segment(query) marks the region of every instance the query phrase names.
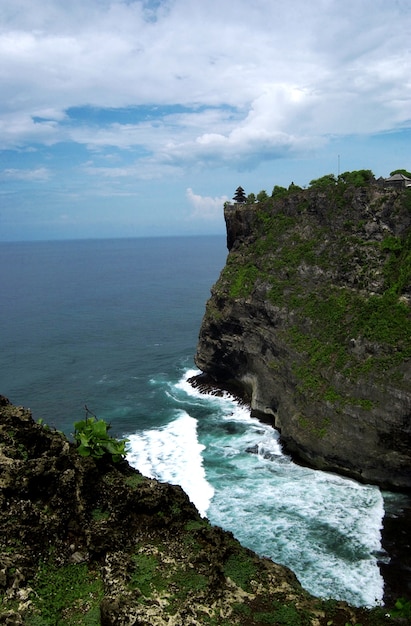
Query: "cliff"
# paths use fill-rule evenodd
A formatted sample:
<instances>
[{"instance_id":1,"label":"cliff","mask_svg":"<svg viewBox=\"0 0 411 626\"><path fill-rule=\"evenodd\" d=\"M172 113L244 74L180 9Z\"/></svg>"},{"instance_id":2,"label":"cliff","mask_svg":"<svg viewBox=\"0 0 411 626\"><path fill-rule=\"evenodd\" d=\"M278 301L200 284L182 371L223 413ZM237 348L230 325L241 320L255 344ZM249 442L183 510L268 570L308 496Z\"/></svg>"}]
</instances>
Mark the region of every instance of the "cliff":
<instances>
[{"instance_id":1,"label":"cliff","mask_svg":"<svg viewBox=\"0 0 411 626\"><path fill-rule=\"evenodd\" d=\"M0 396L0 623L9 625L48 626L70 626L87 624L91 626L171 625L180 626L205 624L219 626L265 624L293 624L300 626L344 625L348 622L375 626L397 622L386 617L383 610L355 609L342 602L322 602L304 591L291 571L245 549L230 534L202 519L181 488L145 478L125 461L114 463L110 456L97 459L80 456L76 447L63 435L33 421L29 410L11 405L7 398Z\"/></svg>"},{"instance_id":2,"label":"cliff","mask_svg":"<svg viewBox=\"0 0 411 626\"><path fill-rule=\"evenodd\" d=\"M322 189L297 190L277 200L271 199L255 204L235 204L225 206L228 254L226 265L212 291L201 327L195 362L205 375L197 380L233 390L250 404L254 415L270 420L281 433L282 442L294 458L314 467L334 471L391 489L408 490L411 484L411 190L389 190L372 184L360 188L340 183Z\"/></svg>"}]
</instances>

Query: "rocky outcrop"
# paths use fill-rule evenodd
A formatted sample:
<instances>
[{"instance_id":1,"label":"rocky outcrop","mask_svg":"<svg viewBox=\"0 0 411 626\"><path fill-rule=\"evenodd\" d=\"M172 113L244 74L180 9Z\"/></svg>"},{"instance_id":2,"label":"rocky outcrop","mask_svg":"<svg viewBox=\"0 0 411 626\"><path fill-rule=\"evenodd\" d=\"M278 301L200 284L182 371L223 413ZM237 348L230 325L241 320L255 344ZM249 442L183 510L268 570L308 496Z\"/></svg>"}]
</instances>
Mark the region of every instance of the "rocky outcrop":
<instances>
[{"instance_id":1,"label":"rocky outcrop","mask_svg":"<svg viewBox=\"0 0 411 626\"><path fill-rule=\"evenodd\" d=\"M304 626L342 625L360 623L366 626L395 623L380 610L355 609L341 602L322 602L305 592L291 571L245 549L228 533L202 519L181 488L145 478L125 461L113 463L110 457L97 460L79 455L74 445L62 434L34 422L28 410L12 405L0 395L0 624L19 625L63 625L88 624L106 626L157 625L180 626L205 624L212 625L294 624Z\"/></svg>"},{"instance_id":2,"label":"rocky outcrop","mask_svg":"<svg viewBox=\"0 0 411 626\"><path fill-rule=\"evenodd\" d=\"M226 265L213 289L202 324L195 361L198 367L216 384L229 387L249 402L254 414L270 420L280 432L283 444L294 457L316 468L331 470L391 489L408 490L411 484L411 190L385 190L373 185L363 188L348 187L341 183L322 190L301 190L276 201L272 200L253 205L238 204L225 206L228 254Z\"/></svg>"}]
</instances>

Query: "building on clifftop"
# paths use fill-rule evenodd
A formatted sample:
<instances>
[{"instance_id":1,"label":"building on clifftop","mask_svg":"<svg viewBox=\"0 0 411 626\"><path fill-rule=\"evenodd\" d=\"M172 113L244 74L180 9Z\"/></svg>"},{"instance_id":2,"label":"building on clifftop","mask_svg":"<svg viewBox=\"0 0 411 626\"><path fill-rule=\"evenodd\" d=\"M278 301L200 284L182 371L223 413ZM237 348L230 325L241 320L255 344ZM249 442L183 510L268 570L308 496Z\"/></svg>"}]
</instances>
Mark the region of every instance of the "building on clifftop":
<instances>
[{"instance_id":1,"label":"building on clifftop","mask_svg":"<svg viewBox=\"0 0 411 626\"><path fill-rule=\"evenodd\" d=\"M388 187L403 188L411 188L411 179L401 173L396 173L389 177L384 179L384 187L390 186Z\"/></svg>"},{"instance_id":2,"label":"building on clifftop","mask_svg":"<svg viewBox=\"0 0 411 626\"><path fill-rule=\"evenodd\" d=\"M233 199L235 202L236 203L245 203L247 199L243 188L240 185L236 190Z\"/></svg>"}]
</instances>

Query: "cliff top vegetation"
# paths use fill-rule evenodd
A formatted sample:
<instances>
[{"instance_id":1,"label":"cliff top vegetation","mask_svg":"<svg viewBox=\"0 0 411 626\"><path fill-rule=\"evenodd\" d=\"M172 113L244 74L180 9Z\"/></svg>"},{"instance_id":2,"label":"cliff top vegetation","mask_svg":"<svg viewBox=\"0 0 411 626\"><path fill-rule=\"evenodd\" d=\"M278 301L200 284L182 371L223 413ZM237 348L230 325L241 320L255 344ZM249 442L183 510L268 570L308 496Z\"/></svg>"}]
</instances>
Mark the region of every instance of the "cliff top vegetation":
<instances>
[{"instance_id":1,"label":"cliff top vegetation","mask_svg":"<svg viewBox=\"0 0 411 626\"><path fill-rule=\"evenodd\" d=\"M337 175L332 173L324 175L316 179L313 179L309 182L308 189L325 189L339 185L345 185L357 187L361 187L376 183L383 185L385 179L382 178L377 180L372 170L366 169L347 171ZM288 188L280 185L274 185L270 196L264 188L256 194L252 192L246 196L243 187L238 187L233 198L236 202L244 202L248 204L265 201L270 198L278 199L286 196L291 193L303 190L303 188L291 182ZM390 172L390 177L396 174L401 174L411 180L411 173L405 169L397 169Z\"/></svg>"},{"instance_id":2,"label":"cliff top vegetation","mask_svg":"<svg viewBox=\"0 0 411 626\"><path fill-rule=\"evenodd\" d=\"M292 183L288 189L275 186L270 198L264 191L259 193L252 228L228 237L228 246L234 250L222 274L222 281L229 280L231 297L247 297L261 284L267 284L267 297L273 304L294 311L296 323L290 329L293 343L308 352L320 365L319 352L323 353L323 366L331 366L331 358L335 367L350 378L365 370L383 375L390 366L400 365L411 356L411 189L391 189L377 184L371 169L342 173L337 179L332 173L311 181L309 189L303 190ZM359 362L354 359L346 340L347 336L378 345L378 349ZM247 249L240 248L243 240Z\"/></svg>"},{"instance_id":3,"label":"cliff top vegetation","mask_svg":"<svg viewBox=\"0 0 411 626\"><path fill-rule=\"evenodd\" d=\"M227 205L225 209L229 255L206 308L196 355L196 365L219 383L237 384L256 415L267 416L281 432L282 441L295 457L314 466L338 471L362 481L397 489L411 489L410 460L411 438L410 410L411 399L411 189L404 186L402 176L398 187L376 180L369 169L335 175L327 175L312 181L306 190L291 184L288 189L275 187L271 196L262 192L251 202Z\"/></svg>"}]
</instances>

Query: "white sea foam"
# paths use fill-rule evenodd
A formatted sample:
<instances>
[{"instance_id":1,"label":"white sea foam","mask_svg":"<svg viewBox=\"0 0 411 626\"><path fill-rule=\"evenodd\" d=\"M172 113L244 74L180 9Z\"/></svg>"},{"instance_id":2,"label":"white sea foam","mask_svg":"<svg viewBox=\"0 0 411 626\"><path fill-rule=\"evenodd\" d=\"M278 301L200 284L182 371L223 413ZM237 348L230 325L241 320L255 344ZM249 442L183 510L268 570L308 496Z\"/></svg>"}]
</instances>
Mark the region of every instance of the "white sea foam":
<instances>
[{"instance_id":1,"label":"white sea foam","mask_svg":"<svg viewBox=\"0 0 411 626\"><path fill-rule=\"evenodd\" d=\"M195 505L203 517L206 513L214 493L214 490L206 479L203 465L202 452L204 448L197 440L197 422L184 411L178 418L163 428L147 430L128 436L130 443L130 450L128 454L128 461L146 476L181 486Z\"/></svg>"},{"instance_id":2,"label":"white sea foam","mask_svg":"<svg viewBox=\"0 0 411 626\"><path fill-rule=\"evenodd\" d=\"M383 512L380 492L372 487L360 487L355 483L330 475L300 468L296 472L293 464L261 459L257 454L244 459L244 453L230 454L229 471L209 477L217 490L208 513L211 521L233 532L243 544L264 555L293 569L304 586L317 596L345 599L354 604L374 605L382 600L383 583L377 564L375 553L380 549L380 529Z\"/></svg>"},{"instance_id":3,"label":"white sea foam","mask_svg":"<svg viewBox=\"0 0 411 626\"><path fill-rule=\"evenodd\" d=\"M356 605L374 605L382 602L383 582L378 566L376 554L381 551L380 531L384 512L381 492L375 487L363 485L339 476L297 466L282 452L278 433L268 425L250 417L249 409L239 404L227 393L221 397L203 393L186 381L199 372L191 369L177 384L169 386L167 393L177 406L185 405L177 419L161 429L150 430L131 436L130 462L141 470L145 475L180 484L203 515L207 514L211 522L231 531L245 545L258 553L290 567L297 575L304 587L317 596L342 599ZM201 414L201 423L191 416Z\"/></svg>"},{"instance_id":4,"label":"white sea foam","mask_svg":"<svg viewBox=\"0 0 411 626\"><path fill-rule=\"evenodd\" d=\"M202 373L197 369L191 369L186 371L182 378L174 385L174 389L183 391L186 395L191 397L205 399L211 401L215 398L216 402L220 403L226 401L231 403L235 399L227 392L221 391L220 393L221 395L208 394L201 391L198 387L194 386L188 381L192 378Z\"/></svg>"},{"instance_id":5,"label":"white sea foam","mask_svg":"<svg viewBox=\"0 0 411 626\"><path fill-rule=\"evenodd\" d=\"M372 606L381 602L383 595L383 581L378 567L376 554L381 550L381 529L383 514L383 499L378 488L357 483L339 476L298 466L282 453L277 434L270 426L249 419L249 428L243 432L234 432L221 439L215 439L205 452L205 467L218 468L218 472L208 471L208 477L216 492L207 515L211 521L233 532L243 544L261 554L290 567L297 575L303 585L315 595L348 600L351 604ZM235 411L225 419L240 421L244 420L244 413Z\"/></svg>"}]
</instances>

